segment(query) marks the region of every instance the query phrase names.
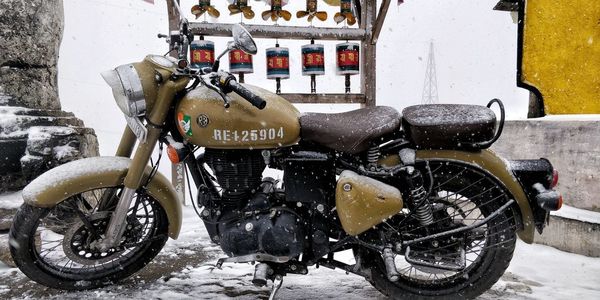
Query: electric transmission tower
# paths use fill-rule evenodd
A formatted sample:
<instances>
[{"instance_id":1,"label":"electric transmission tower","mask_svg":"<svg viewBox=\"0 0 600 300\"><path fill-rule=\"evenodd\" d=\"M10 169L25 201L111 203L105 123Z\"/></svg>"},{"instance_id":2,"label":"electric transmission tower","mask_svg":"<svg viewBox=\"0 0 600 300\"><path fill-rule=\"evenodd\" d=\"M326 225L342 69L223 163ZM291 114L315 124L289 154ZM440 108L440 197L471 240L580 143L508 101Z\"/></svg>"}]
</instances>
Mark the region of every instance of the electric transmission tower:
<instances>
[{"instance_id":1,"label":"electric transmission tower","mask_svg":"<svg viewBox=\"0 0 600 300\"><path fill-rule=\"evenodd\" d=\"M439 102L437 85L436 68L434 54L434 48L433 41L431 41L429 51L425 76L424 86L422 94L422 104L435 104Z\"/></svg>"}]
</instances>

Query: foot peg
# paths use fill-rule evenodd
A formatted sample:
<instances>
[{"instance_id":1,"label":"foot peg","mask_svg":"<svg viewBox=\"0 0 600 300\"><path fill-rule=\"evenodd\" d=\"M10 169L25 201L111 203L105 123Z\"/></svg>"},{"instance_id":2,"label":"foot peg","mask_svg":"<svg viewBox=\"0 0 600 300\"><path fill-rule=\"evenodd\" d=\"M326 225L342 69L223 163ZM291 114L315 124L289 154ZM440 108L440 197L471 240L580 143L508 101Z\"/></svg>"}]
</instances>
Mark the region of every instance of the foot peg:
<instances>
[{"instance_id":1,"label":"foot peg","mask_svg":"<svg viewBox=\"0 0 600 300\"><path fill-rule=\"evenodd\" d=\"M439 270L454 271L463 271L466 267L466 252L464 248L460 248L459 252L453 257L448 255L447 254L444 261L432 261L431 259L435 254L431 255L428 257L423 256L419 256L419 253L411 255L411 250L409 245L406 249L405 256L406 261L413 265L417 266L426 267L433 269Z\"/></svg>"},{"instance_id":2,"label":"foot peg","mask_svg":"<svg viewBox=\"0 0 600 300\"><path fill-rule=\"evenodd\" d=\"M383 257L384 263L386 270L386 274L389 281L394 282L398 281L399 279L399 274L397 271L394 258L394 255L391 249L392 248L386 247L383 251Z\"/></svg>"},{"instance_id":3,"label":"foot peg","mask_svg":"<svg viewBox=\"0 0 600 300\"><path fill-rule=\"evenodd\" d=\"M273 270L268 264L264 263L258 263L255 267L255 271L254 276L252 282L255 286L260 287L265 286L267 283L268 278L272 276L274 272Z\"/></svg>"}]
</instances>

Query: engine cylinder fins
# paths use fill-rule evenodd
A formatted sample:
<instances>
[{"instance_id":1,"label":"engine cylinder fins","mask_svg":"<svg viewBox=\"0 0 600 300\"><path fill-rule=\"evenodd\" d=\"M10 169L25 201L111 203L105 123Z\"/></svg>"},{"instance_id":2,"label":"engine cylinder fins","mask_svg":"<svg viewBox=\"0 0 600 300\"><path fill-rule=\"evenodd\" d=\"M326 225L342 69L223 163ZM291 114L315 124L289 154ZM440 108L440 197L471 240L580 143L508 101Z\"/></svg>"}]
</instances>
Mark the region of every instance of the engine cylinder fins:
<instances>
[{"instance_id":1,"label":"engine cylinder fins","mask_svg":"<svg viewBox=\"0 0 600 300\"><path fill-rule=\"evenodd\" d=\"M247 199L253 191L257 189L262 182L262 173L266 166L265 162L260 150L227 150L207 148L204 155L204 160L212 170L217 178L217 181L223 190L223 200L229 202L235 203Z\"/></svg>"}]
</instances>

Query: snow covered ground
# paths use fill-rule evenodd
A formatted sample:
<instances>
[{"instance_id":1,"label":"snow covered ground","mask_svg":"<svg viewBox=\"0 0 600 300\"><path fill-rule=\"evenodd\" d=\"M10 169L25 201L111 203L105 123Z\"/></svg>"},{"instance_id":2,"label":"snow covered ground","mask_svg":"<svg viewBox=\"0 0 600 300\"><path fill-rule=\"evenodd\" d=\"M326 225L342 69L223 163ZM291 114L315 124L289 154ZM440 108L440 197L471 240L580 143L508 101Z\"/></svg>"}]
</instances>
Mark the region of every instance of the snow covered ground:
<instances>
[{"instance_id":1,"label":"snow covered ground","mask_svg":"<svg viewBox=\"0 0 600 300\"><path fill-rule=\"evenodd\" d=\"M81 292L68 292L52 290L31 282L18 270L0 263L0 298L5 299L201 299L268 299L270 287L260 288L254 287L251 282L254 266L247 264L225 264L222 270L213 268L217 258L224 256L219 248L209 242L203 226L194 213L192 207L184 207L185 218L183 230L179 240L170 240L156 260L133 277L116 285L97 290ZM600 299L600 258L593 258L562 252L550 247L538 245L529 245L519 242L512 263L503 277L492 289L480 297L480 299ZM283 286L278 295L278 299L386 299L382 295L363 279L352 274L346 275L342 270L332 270L322 267L318 269L310 268L308 276L291 275L284 278Z\"/></svg>"}]
</instances>

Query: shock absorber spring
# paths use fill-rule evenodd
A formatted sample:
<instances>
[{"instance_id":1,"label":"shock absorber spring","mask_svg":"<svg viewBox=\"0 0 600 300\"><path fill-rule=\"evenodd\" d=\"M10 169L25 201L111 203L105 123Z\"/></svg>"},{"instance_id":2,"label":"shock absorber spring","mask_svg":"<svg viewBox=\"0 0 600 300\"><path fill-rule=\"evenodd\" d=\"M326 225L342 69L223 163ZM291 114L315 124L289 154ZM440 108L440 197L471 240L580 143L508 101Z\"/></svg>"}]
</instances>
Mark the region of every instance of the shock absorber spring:
<instances>
[{"instance_id":1,"label":"shock absorber spring","mask_svg":"<svg viewBox=\"0 0 600 300\"><path fill-rule=\"evenodd\" d=\"M430 203L427 198L427 192L424 186L424 181L421 172L417 169L413 169L412 174L408 173L408 182L411 188L410 192L410 196L414 211L415 211L415 216L421 225L425 226L429 225L433 223L433 214L432 207Z\"/></svg>"},{"instance_id":2,"label":"shock absorber spring","mask_svg":"<svg viewBox=\"0 0 600 300\"><path fill-rule=\"evenodd\" d=\"M433 216L432 209L431 205L426 197L427 197L427 192L422 184L411 191L411 198L415 207L415 215L417 219L422 226L430 225L433 221Z\"/></svg>"},{"instance_id":3,"label":"shock absorber spring","mask_svg":"<svg viewBox=\"0 0 600 300\"><path fill-rule=\"evenodd\" d=\"M379 146L375 145L377 146L374 146L370 147L367 153L367 162L370 167L376 167L378 161L380 156Z\"/></svg>"}]
</instances>

